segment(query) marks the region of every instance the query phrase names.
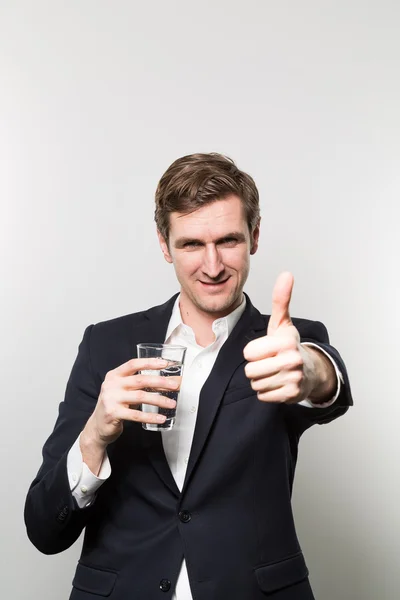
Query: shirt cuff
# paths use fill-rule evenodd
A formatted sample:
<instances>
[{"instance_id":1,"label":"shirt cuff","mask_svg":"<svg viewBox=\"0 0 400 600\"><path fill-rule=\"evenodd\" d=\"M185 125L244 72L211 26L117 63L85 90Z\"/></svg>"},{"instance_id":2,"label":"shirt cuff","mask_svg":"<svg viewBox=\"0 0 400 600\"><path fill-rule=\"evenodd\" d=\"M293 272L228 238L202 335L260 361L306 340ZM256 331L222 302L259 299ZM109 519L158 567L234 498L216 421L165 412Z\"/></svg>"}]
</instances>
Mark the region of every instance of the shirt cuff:
<instances>
[{"instance_id":1,"label":"shirt cuff","mask_svg":"<svg viewBox=\"0 0 400 600\"><path fill-rule=\"evenodd\" d=\"M314 403L308 399L303 400L299 404L312 408L326 408L332 405L337 399L340 393L341 389L341 384L345 382L342 374L339 370L336 363L332 357L322 347L317 344L310 342L304 342L300 344L315 347L320 351L324 353L330 360L334 367L337 378L337 390L335 396L330 400L326 402L322 403Z\"/></svg>"},{"instance_id":2,"label":"shirt cuff","mask_svg":"<svg viewBox=\"0 0 400 600\"><path fill-rule=\"evenodd\" d=\"M67 457L67 472L70 489L79 507L84 508L90 506L94 501L96 492L104 482L111 475L111 467L107 452L105 452L104 458L98 476L94 475L83 460L82 454L80 448L80 434L70 450Z\"/></svg>"}]
</instances>

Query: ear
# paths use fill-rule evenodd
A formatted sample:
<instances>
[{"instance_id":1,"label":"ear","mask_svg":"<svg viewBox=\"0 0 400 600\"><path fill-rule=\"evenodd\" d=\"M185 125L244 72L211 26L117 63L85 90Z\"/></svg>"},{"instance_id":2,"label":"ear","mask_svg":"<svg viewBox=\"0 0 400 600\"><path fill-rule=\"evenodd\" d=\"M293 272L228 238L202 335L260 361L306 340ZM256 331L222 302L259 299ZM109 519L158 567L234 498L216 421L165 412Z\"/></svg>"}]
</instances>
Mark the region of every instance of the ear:
<instances>
[{"instance_id":1,"label":"ear","mask_svg":"<svg viewBox=\"0 0 400 600\"><path fill-rule=\"evenodd\" d=\"M258 248L258 244L260 231L260 226L261 216L251 236L251 248L250 253L251 255L255 254Z\"/></svg>"},{"instance_id":2,"label":"ear","mask_svg":"<svg viewBox=\"0 0 400 600\"><path fill-rule=\"evenodd\" d=\"M169 251L168 245L161 233L157 229L157 234L162 252L166 261L172 265L173 261Z\"/></svg>"}]
</instances>

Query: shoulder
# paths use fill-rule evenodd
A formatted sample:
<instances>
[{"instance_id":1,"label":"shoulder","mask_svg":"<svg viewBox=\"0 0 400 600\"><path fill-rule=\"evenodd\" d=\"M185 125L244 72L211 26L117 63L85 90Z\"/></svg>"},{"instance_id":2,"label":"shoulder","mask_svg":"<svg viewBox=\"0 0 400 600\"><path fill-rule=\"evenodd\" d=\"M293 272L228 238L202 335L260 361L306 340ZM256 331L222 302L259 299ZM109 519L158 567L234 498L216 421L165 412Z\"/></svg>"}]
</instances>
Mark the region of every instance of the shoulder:
<instances>
[{"instance_id":1,"label":"shoulder","mask_svg":"<svg viewBox=\"0 0 400 600\"><path fill-rule=\"evenodd\" d=\"M312 320L303 318L297 318L293 317L292 320L293 324L299 332L301 338L301 342L308 341L312 341L324 343L329 343L329 337L327 329L325 325L321 322L316 320Z\"/></svg>"},{"instance_id":2,"label":"shoulder","mask_svg":"<svg viewBox=\"0 0 400 600\"><path fill-rule=\"evenodd\" d=\"M131 359L136 354L135 341L137 334L140 330L146 331L149 321L148 313L150 309L144 310L124 315L98 322L89 326L86 330L85 335L87 342L86 348L94 371L98 374L100 381L104 379L105 374L109 371Z\"/></svg>"},{"instance_id":3,"label":"shoulder","mask_svg":"<svg viewBox=\"0 0 400 600\"><path fill-rule=\"evenodd\" d=\"M127 336L131 337L133 330L147 325L153 320L169 318L172 306L178 294L176 294L165 302L140 311L124 315L98 322L91 326L91 337L100 340L117 340Z\"/></svg>"},{"instance_id":4,"label":"shoulder","mask_svg":"<svg viewBox=\"0 0 400 600\"><path fill-rule=\"evenodd\" d=\"M100 335L106 335L113 333L123 332L132 327L140 325L146 321L145 315L147 310L141 311L124 315L98 322L93 325L93 333Z\"/></svg>"}]
</instances>

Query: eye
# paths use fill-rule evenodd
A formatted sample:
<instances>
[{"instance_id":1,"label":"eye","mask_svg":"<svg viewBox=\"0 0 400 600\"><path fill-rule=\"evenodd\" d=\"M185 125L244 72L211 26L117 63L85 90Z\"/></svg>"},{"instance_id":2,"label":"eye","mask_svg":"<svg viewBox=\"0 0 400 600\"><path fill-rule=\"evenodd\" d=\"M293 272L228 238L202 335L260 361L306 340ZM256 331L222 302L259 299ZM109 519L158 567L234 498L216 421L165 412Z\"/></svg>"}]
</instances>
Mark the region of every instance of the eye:
<instances>
[{"instance_id":1,"label":"eye","mask_svg":"<svg viewBox=\"0 0 400 600\"><path fill-rule=\"evenodd\" d=\"M222 240L221 241L222 244L235 244L237 241L237 239L232 237L229 237Z\"/></svg>"},{"instance_id":2,"label":"eye","mask_svg":"<svg viewBox=\"0 0 400 600\"><path fill-rule=\"evenodd\" d=\"M193 241L194 242L186 242L183 247L185 248L186 247L193 247L201 245L197 242Z\"/></svg>"}]
</instances>

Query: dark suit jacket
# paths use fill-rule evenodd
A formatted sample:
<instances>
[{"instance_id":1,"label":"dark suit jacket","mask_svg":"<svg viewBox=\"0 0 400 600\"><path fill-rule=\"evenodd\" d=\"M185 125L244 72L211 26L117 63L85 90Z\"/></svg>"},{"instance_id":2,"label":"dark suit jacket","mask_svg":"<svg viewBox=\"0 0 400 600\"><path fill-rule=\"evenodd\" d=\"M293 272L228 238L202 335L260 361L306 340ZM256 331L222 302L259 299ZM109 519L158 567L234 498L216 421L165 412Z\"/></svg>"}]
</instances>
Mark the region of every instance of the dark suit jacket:
<instances>
[{"instance_id":1,"label":"dark suit jacket","mask_svg":"<svg viewBox=\"0 0 400 600\"><path fill-rule=\"evenodd\" d=\"M350 386L345 366L337 351L330 345L326 328L322 323L303 319L292 319L303 340L316 342L333 357L343 374L345 383L335 404L328 408L310 408L299 405L278 405L259 402L244 372L243 348L251 340L266 334L269 317L260 314L248 297L245 311L220 351L209 377L202 388L193 442L183 490L179 492L168 466L159 433L146 431L138 423L126 422L122 436L107 449L113 473L99 490L95 502L86 509L78 509L69 487L66 468L68 452L94 409L104 377L108 371L136 356L136 343L164 340L176 295L164 304L148 310L90 326L85 331L53 432L44 445L42 465L28 492L25 508L25 520L30 541L44 554L58 553L72 545L85 527L83 549L75 576L70 600L95 600L106 597L112 600L154 600L171 598L182 561L185 555L194 600L311 600L313 596L308 580L308 572L296 534L291 505L291 493L296 463L298 442L302 433L314 423L327 423L344 414L352 403Z\"/></svg>"}]
</instances>

